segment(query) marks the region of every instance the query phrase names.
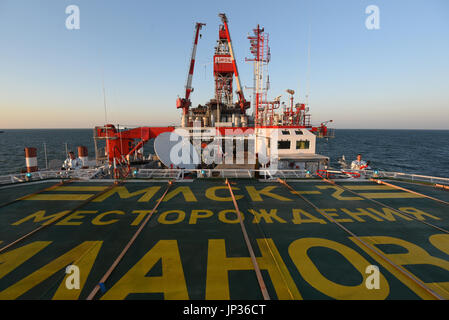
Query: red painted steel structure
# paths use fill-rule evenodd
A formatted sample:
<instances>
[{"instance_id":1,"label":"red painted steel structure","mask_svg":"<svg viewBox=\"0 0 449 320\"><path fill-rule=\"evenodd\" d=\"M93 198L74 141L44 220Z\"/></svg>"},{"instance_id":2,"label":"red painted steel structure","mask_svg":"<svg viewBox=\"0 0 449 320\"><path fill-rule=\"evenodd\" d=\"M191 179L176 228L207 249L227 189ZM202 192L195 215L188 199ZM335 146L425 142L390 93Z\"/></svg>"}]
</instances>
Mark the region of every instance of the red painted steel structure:
<instances>
[{"instance_id":1,"label":"red painted steel structure","mask_svg":"<svg viewBox=\"0 0 449 320\"><path fill-rule=\"evenodd\" d=\"M233 96L233 82L234 70L227 40L226 33L224 25L220 25L219 30L219 37L213 58L213 68L215 84L215 97L218 104L224 104L229 106L232 104Z\"/></svg>"},{"instance_id":2,"label":"red painted steel structure","mask_svg":"<svg viewBox=\"0 0 449 320\"><path fill-rule=\"evenodd\" d=\"M232 103L232 84L233 76L235 77L237 86L238 104L241 114L245 114L246 110L250 107L250 102L246 101L240 82L239 74L232 45L227 18L223 12L219 14L223 24L219 30L219 40L214 57L214 73L216 88L216 96L217 102L221 102L227 104L229 107Z\"/></svg>"},{"instance_id":3,"label":"red painted steel structure","mask_svg":"<svg viewBox=\"0 0 449 320\"><path fill-rule=\"evenodd\" d=\"M108 154L108 159L111 164L114 159L122 161L128 155L132 154L136 151L143 147L146 142L164 132L171 132L175 130L175 127L139 127L133 129L118 131L113 124L108 124L105 126L95 127L95 131L96 137L106 139L106 145L105 149Z\"/></svg>"},{"instance_id":4,"label":"red painted steel structure","mask_svg":"<svg viewBox=\"0 0 449 320\"><path fill-rule=\"evenodd\" d=\"M243 115L250 106L250 102L245 99L241 86L229 31L228 20L225 14L219 14L223 23L219 29L219 38L214 57L214 74L217 103L222 103L231 108L232 102L232 80L235 75L237 86L238 102L235 106L240 108L239 112ZM104 126L95 127L95 138L105 139L107 158L110 164L126 162L126 157L143 147L146 142L164 132L173 132L176 127L142 127L126 130L117 130L114 125L108 124ZM320 127L311 127L310 122L310 115L306 114L305 104L296 104L293 111L293 94L291 94L290 108L283 113L283 125L276 125L273 121L274 109L279 108L280 104L279 100L271 101L266 100L266 86L263 90L265 94L259 90L255 99L256 109L255 125L260 129L267 128L287 129L292 128L306 128L312 132L326 137L327 131L326 123L322 123ZM177 108L182 108L184 117L188 112L191 104L189 97L192 91L192 82L198 38L203 23L195 23L195 33L190 65L187 79L185 97L177 99ZM251 60L267 64L270 59L268 43L268 37L258 25L254 32L254 36L247 37L251 42L251 51L255 58ZM238 135L235 130L244 132L255 127L217 127L215 132L219 135L233 134ZM270 114L269 121L263 124L258 122L260 108ZM298 120L288 121L291 116Z\"/></svg>"},{"instance_id":5,"label":"red painted steel structure","mask_svg":"<svg viewBox=\"0 0 449 320\"><path fill-rule=\"evenodd\" d=\"M177 128L173 127L140 127L132 129L119 131L111 123L105 126L95 127L96 137L106 139L106 147L105 149L108 153L108 159L111 164L115 160L120 162L126 159L126 155L132 155L134 152L143 147L146 142L164 132L172 132ZM253 130L255 127L216 127L216 134L224 136L228 134L237 135L241 131L243 135L248 130ZM302 126L292 125L288 125L284 126L262 126L258 128L275 129L287 129L306 128ZM307 129L316 134L320 129L320 127L312 127Z\"/></svg>"}]
</instances>

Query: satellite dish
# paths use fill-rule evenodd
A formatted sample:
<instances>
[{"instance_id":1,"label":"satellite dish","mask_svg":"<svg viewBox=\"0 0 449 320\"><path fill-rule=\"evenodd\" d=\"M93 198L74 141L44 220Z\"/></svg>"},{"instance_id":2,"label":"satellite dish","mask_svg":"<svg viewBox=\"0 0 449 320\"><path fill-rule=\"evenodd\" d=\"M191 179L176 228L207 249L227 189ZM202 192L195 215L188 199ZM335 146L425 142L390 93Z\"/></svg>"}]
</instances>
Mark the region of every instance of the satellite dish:
<instances>
[{"instance_id":1,"label":"satellite dish","mask_svg":"<svg viewBox=\"0 0 449 320\"><path fill-rule=\"evenodd\" d=\"M200 163L200 158L197 151L190 142L189 139L180 135L175 132L164 132L156 137L154 144L155 153L163 164L169 168L195 169L196 165Z\"/></svg>"}]
</instances>

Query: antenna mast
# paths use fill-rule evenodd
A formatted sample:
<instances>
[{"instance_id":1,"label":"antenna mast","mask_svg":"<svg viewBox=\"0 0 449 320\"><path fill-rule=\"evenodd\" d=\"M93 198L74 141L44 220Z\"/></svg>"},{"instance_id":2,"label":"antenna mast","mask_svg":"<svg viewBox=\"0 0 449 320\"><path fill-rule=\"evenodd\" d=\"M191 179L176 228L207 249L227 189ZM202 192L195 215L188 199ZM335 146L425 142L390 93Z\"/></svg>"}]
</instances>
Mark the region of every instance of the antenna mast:
<instances>
[{"instance_id":1,"label":"antenna mast","mask_svg":"<svg viewBox=\"0 0 449 320\"><path fill-rule=\"evenodd\" d=\"M305 99L305 103L308 107L309 106L309 102L310 86L310 77L311 59L311 26L309 23L308 47L308 58L307 75L306 94Z\"/></svg>"}]
</instances>

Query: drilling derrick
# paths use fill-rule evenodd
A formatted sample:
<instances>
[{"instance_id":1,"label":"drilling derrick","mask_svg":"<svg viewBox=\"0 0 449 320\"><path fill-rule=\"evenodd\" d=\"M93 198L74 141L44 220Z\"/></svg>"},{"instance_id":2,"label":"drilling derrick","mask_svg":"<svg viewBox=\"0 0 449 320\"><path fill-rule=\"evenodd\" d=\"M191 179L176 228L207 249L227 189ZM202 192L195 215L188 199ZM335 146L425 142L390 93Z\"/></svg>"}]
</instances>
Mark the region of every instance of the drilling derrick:
<instances>
[{"instance_id":1,"label":"drilling derrick","mask_svg":"<svg viewBox=\"0 0 449 320\"><path fill-rule=\"evenodd\" d=\"M225 14L218 14L223 22L219 27L219 35L215 49L213 60L214 69L213 67L215 86L215 97L206 105L211 111L211 123L214 124L217 122L221 125L234 126L238 127L247 125L246 109L250 108L250 102L245 100L241 85L238 71L232 46L228 25L228 21ZM233 80L234 76L236 80L238 102L233 103Z\"/></svg>"},{"instance_id":2,"label":"drilling derrick","mask_svg":"<svg viewBox=\"0 0 449 320\"><path fill-rule=\"evenodd\" d=\"M233 101L233 83L234 71L224 25L219 25L219 38L217 41L217 46L215 47L214 60L215 97L217 103L223 107L228 108L232 107Z\"/></svg>"},{"instance_id":3,"label":"drilling derrick","mask_svg":"<svg viewBox=\"0 0 449 320\"><path fill-rule=\"evenodd\" d=\"M240 79L236 61L233 48L228 25L228 21L226 15L223 13L219 15L223 23L224 29L224 33L227 40L229 53L231 58L233 70L236 81L237 86L238 102L235 106L236 108L240 107L240 112L245 115L246 109L250 107L250 102L245 99L243 91L240 83Z\"/></svg>"}]
</instances>

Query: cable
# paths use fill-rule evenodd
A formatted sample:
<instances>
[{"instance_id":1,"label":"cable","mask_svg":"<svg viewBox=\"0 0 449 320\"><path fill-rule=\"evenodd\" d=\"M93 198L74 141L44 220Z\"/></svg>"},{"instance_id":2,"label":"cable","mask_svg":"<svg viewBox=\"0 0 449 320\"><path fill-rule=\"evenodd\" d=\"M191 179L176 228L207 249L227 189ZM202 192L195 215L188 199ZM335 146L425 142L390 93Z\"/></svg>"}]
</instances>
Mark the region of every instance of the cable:
<instances>
[{"instance_id":1,"label":"cable","mask_svg":"<svg viewBox=\"0 0 449 320\"><path fill-rule=\"evenodd\" d=\"M173 184L173 181L169 181L168 186L161 198L158 201L155 206L150 213L146 218L141 224L139 228L135 233L119 255L115 260L111 266L104 275L88 296L86 300L92 300L95 296L103 283L107 281L107 280L111 274L120 262L124 256L136 239L148 222L166 195L170 188Z\"/></svg>"},{"instance_id":2,"label":"cable","mask_svg":"<svg viewBox=\"0 0 449 320\"><path fill-rule=\"evenodd\" d=\"M444 201L418 192L408 189L402 187L377 179L373 179L371 178L370 180L379 184L381 184L395 188L401 190L414 194L430 199L444 204L449 206L449 202Z\"/></svg>"},{"instance_id":3,"label":"cable","mask_svg":"<svg viewBox=\"0 0 449 320\"><path fill-rule=\"evenodd\" d=\"M352 193L366 200L368 200L382 207L384 207L388 208L393 211L408 217L412 219L427 225L440 231L449 234L449 231L443 228L437 226L428 222L420 220L413 216L405 212L396 209L381 202L367 197L341 185L339 185L334 182L323 177L318 173L317 173L320 178L324 181L330 184L343 189Z\"/></svg>"},{"instance_id":4,"label":"cable","mask_svg":"<svg viewBox=\"0 0 449 320\"><path fill-rule=\"evenodd\" d=\"M305 197L292 188L291 186L287 184L285 180L278 178L278 182L283 185L287 187L291 192L295 194L301 198L310 205L320 214L324 215L324 216L358 241L364 246L388 263L393 267L411 280L424 290L435 298L439 300L445 300L444 298L425 285L422 281L410 273L405 269L398 265L393 262L378 250L364 241L350 230L334 219L325 212L319 209L318 207Z\"/></svg>"},{"instance_id":5,"label":"cable","mask_svg":"<svg viewBox=\"0 0 449 320\"><path fill-rule=\"evenodd\" d=\"M227 184L237 213L244 238L247 247L250 254L251 258L256 274L257 279L263 296L264 300L270 300L270 298L265 284L256 258L245 227L240 210L239 209L234 195L228 179L224 182Z\"/></svg>"},{"instance_id":6,"label":"cable","mask_svg":"<svg viewBox=\"0 0 449 320\"><path fill-rule=\"evenodd\" d=\"M119 184L114 183L98 193L93 195L74 208L68 211L54 220L50 223L46 224L43 224L39 227L24 235L10 243L0 248L0 253L1 253L9 248L14 245L26 239L44 228L54 224L54 223L59 221L64 217L70 214L89 203L96 198L105 193L114 187Z\"/></svg>"},{"instance_id":7,"label":"cable","mask_svg":"<svg viewBox=\"0 0 449 320\"><path fill-rule=\"evenodd\" d=\"M48 191L50 191L56 188L74 181L74 179L69 179L71 180L61 181L54 185L43 189L33 193L29 194L26 195L16 199L0 205L0 208L7 206L16 202L24 200L32 196Z\"/></svg>"}]
</instances>

